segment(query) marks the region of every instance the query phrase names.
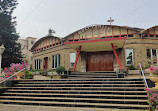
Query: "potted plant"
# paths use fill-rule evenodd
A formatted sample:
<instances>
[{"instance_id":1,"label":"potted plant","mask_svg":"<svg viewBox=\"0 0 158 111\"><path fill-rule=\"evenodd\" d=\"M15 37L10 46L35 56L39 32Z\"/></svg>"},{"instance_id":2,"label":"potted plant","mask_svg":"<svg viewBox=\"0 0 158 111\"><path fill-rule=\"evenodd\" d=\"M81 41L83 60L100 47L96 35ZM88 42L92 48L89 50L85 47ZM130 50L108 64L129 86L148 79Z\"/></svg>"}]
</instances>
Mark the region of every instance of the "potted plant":
<instances>
[{"instance_id":1,"label":"potted plant","mask_svg":"<svg viewBox=\"0 0 158 111\"><path fill-rule=\"evenodd\" d=\"M64 70L64 75L67 75L68 78L70 74L71 74L72 70L71 66L68 70Z\"/></svg>"},{"instance_id":2,"label":"potted plant","mask_svg":"<svg viewBox=\"0 0 158 111\"><path fill-rule=\"evenodd\" d=\"M51 77L52 79L53 75L53 70L49 70L47 73L47 75Z\"/></svg>"},{"instance_id":3,"label":"potted plant","mask_svg":"<svg viewBox=\"0 0 158 111\"><path fill-rule=\"evenodd\" d=\"M58 76L59 74L61 78L67 78L67 75L63 74L63 73L65 69L63 66L58 66L57 68L56 66L56 71L58 74Z\"/></svg>"},{"instance_id":4,"label":"potted plant","mask_svg":"<svg viewBox=\"0 0 158 111\"><path fill-rule=\"evenodd\" d=\"M150 74L149 79L154 82L155 82L155 87L153 88L158 89L158 66L151 66L148 71L149 71Z\"/></svg>"},{"instance_id":5,"label":"potted plant","mask_svg":"<svg viewBox=\"0 0 158 111\"><path fill-rule=\"evenodd\" d=\"M57 74L56 69L52 69L53 73L53 77L54 76L58 75L58 72Z\"/></svg>"},{"instance_id":6,"label":"potted plant","mask_svg":"<svg viewBox=\"0 0 158 111\"><path fill-rule=\"evenodd\" d=\"M36 70L30 70L33 76L34 75L36 74Z\"/></svg>"},{"instance_id":7,"label":"potted plant","mask_svg":"<svg viewBox=\"0 0 158 111\"><path fill-rule=\"evenodd\" d=\"M42 73L43 76L47 76L47 71L45 69Z\"/></svg>"},{"instance_id":8,"label":"potted plant","mask_svg":"<svg viewBox=\"0 0 158 111\"><path fill-rule=\"evenodd\" d=\"M36 75L40 75L41 74L41 70L36 70Z\"/></svg>"},{"instance_id":9,"label":"potted plant","mask_svg":"<svg viewBox=\"0 0 158 111\"><path fill-rule=\"evenodd\" d=\"M144 71L143 69L144 74L149 74L149 71L148 71L151 66L150 64L147 64L143 67Z\"/></svg>"},{"instance_id":10,"label":"potted plant","mask_svg":"<svg viewBox=\"0 0 158 111\"><path fill-rule=\"evenodd\" d=\"M132 65L128 67L127 70L128 70L128 74L140 74L140 70L138 70L133 66L135 65Z\"/></svg>"},{"instance_id":11,"label":"potted plant","mask_svg":"<svg viewBox=\"0 0 158 111\"><path fill-rule=\"evenodd\" d=\"M47 71L47 75L53 75L53 71L52 70L48 70L50 71Z\"/></svg>"}]
</instances>

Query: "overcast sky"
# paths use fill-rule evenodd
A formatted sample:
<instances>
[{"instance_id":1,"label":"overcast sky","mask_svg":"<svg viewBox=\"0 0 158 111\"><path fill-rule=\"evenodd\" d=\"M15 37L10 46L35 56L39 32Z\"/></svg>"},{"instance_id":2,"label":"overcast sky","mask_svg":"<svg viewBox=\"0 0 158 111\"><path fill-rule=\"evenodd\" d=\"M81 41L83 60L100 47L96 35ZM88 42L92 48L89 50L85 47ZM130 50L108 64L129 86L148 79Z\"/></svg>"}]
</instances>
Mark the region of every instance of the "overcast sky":
<instances>
[{"instance_id":1,"label":"overcast sky","mask_svg":"<svg viewBox=\"0 0 158 111\"><path fill-rule=\"evenodd\" d=\"M16 25L17 31L21 37L21 38L32 37L40 38L43 37L48 34L48 29L51 28L56 32L55 36L62 37L63 37L77 30L89 25L96 24L110 24L106 21L111 17L115 20L114 25L122 25L134 27L144 28L148 28L155 25L158 25L158 17L157 8L158 0L18 0L19 4L15 10L14 12L14 16L16 16L17 26Z\"/></svg>"}]
</instances>

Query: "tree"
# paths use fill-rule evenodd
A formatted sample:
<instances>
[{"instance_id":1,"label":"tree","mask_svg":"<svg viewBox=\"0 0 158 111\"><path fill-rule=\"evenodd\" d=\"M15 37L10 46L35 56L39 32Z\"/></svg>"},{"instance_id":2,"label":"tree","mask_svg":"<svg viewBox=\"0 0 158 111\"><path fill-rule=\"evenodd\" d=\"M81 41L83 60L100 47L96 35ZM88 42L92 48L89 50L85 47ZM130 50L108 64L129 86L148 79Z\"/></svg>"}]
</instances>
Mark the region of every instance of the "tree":
<instances>
[{"instance_id":1,"label":"tree","mask_svg":"<svg viewBox=\"0 0 158 111\"><path fill-rule=\"evenodd\" d=\"M16 32L15 25L16 27L16 20L15 22L16 17L13 17L12 14L18 3L17 4L17 0L0 0L0 45L4 44L5 48L6 48L2 56L2 66L3 68L6 67L10 66L11 63L18 63L22 61L21 49L21 45L15 42L18 40L19 36Z\"/></svg>"}]
</instances>

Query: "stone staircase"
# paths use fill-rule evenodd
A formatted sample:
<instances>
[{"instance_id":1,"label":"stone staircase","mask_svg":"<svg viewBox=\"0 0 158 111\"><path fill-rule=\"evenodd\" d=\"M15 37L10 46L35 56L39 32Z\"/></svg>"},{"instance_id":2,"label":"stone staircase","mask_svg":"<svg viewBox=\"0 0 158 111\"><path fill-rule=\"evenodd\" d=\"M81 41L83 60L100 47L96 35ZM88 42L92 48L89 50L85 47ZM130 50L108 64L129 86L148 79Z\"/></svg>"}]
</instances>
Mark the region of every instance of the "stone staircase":
<instances>
[{"instance_id":1,"label":"stone staircase","mask_svg":"<svg viewBox=\"0 0 158 111\"><path fill-rule=\"evenodd\" d=\"M143 80L141 79L137 79L115 78L84 78L84 77L81 79L72 79L50 80L23 80L19 81L5 92L0 95L0 104L6 104L27 105L47 106L70 107L80 107L97 108L124 109L143 110L149 110L148 100L146 96L147 92L143 89L145 89L145 85Z\"/></svg>"},{"instance_id":2,"label":"stone staircase","mask_svg":"<svg viewBox=\"0 0 158 111\"><path fill-rule=\"evenodd\" d=\"M119 74L115 72L109 72L111 71L107 72L73 72L69 75L69 79L76 79L89 78L118 78L118 76Z\"/></svg>"}]
</instances>

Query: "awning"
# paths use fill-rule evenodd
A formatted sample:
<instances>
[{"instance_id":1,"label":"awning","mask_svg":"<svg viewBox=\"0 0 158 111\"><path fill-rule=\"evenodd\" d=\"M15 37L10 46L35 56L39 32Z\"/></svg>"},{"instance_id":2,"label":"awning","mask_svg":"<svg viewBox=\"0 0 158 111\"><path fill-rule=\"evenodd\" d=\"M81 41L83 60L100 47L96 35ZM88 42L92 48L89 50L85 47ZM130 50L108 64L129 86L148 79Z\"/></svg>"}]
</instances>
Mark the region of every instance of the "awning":
<instances>
[{"instance_id":1,"label":"awning","mask_svg":"<svg viewBox=\"0 0 158 111\"><path fill-rule=\"evenodd\" d=\"M112 42L114 46L117 46L117 48L122 48L126 39L126 37L122 38L111 38L105 39L91 40L77 41L69 42L65 42L64 44L76 50L79 46L83 46L82 47L81 51L91 52L102 51L109 51L113 50L111 46L111 44Z\"/></svg>"}]
</instances>

